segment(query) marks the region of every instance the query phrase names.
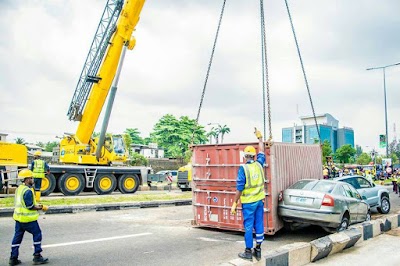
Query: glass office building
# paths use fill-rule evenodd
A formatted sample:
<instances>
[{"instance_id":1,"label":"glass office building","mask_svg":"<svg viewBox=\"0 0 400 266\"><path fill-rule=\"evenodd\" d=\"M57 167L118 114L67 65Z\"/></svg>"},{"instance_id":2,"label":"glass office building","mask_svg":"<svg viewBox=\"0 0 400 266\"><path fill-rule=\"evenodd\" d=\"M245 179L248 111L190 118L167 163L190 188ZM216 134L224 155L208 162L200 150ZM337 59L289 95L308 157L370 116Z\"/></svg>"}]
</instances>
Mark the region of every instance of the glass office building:
<instances>
[{"instance_id":1,"label":"glass office building","mask_svg":"<svg viewBox=\"0 0 400 266\"><path fill-rule=\"evenodd\" d=\"M338 129L339 121L335 119L332 115L328 114L325 114L316 116L317 124L318 128L320 132L321 142L328 140L330 143L333 151L335 152L337 148L338 148L344 145L349 144L353 147L355 147L354 142L354 133L353 129L346 127ZM317 128L315 124L315 120L313 116L305 116L300 118L303 125L296 125L296 124L292 127L282 128L282 142L293 143L303 143L312 144L318 142L318 135Z\"/></svg>"}]
</instances>

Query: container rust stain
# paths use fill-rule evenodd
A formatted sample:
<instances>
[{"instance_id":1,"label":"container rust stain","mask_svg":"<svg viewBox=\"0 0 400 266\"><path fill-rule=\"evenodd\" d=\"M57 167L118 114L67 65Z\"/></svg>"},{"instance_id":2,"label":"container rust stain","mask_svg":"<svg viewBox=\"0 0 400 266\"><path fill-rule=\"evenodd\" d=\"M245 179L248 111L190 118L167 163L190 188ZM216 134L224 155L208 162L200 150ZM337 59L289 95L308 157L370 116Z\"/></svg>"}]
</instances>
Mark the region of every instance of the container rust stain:
<instances>
[{"instance_id":1,"label":"container rust stain","mask_svg":"<svg viewBox=\"0 0 400 266\"><path fill-rule=\"evenodd\" d=\"M258 149L258 143L235 143L237 144L201 145L193 146L192 164L193 168L193 197L194 219L196 225L236 231L244 231L241 205L239 204L235 215L230 214L230 209L234 200L236 188L236 180L239 166L244 163L243 151L246 146L251 145ZM266 157L266 164L264 168L266 183L266 195L264 207L264 229L266 234L273 235L284 226L278 215L278 194L297 181L305 178L318 179L322 178L322 157L320 145L281 143L273 143L271 147L266 147L265 151Z\"/></svg>"}]
</instances>

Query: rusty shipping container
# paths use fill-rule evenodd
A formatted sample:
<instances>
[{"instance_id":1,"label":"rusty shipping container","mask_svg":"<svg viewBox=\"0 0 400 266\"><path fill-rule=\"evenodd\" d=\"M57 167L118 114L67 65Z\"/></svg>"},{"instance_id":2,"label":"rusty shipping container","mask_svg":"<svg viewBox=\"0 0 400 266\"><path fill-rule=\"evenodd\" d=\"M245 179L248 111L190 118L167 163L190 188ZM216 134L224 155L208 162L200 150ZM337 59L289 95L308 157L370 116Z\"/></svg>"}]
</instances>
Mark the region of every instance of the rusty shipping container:
<instances>
[{"instance_id":1,"label":"rusty shipping container","mask_svg":"<svg viewBox=\"0 0 400 266\"><path fill-rule=\"evenodd\" d=\"M237 214L231 215L230 209L234 200L236 188L236 180L239 166L244 163L243 150L248 144L258 148L258 143L236 143L236 144L202 145L193 146L193 154L192 158L193 172L192 188L193 192L194 224L201 227L210 227L238 231L244 231L241 204L239 204ZM307 178L318 179L322 177L322 160L321 149L319 145L280 143L274 142L270 147L266 145L265 152L266 156L265 175L267 186L264 210L265 214L264 224L265 234L274 235L284 224L278 216L278 194L298 180Z\"/></svg>"}]
</instances>

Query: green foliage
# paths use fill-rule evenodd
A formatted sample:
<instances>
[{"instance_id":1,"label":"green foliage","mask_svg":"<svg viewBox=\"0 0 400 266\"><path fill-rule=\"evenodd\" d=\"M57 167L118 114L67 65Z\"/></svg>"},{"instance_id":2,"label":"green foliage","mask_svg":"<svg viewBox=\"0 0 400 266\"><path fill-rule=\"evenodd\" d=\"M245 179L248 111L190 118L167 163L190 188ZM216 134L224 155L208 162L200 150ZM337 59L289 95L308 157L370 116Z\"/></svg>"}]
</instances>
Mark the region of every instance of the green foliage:
<instances>
[{"instance_id":1,"label":"green foliage","mask_svg":"<svg viewBox=\"0 0 400 266\"><path fill-rule=\"evenodd\" d=\"M221 137L221 143L223 143L223 139L225 134L230 133L230 128L225 125L223 126L219 125L217 129L217 134L219 135L220 133Z\"/></svg>"},{"instance_id":2,"label":"green foliage","mask_svg":"<svg viewBox=\"0 0 400 266\"><path fill-rule=\"evenodd\" d=\"M185 152L189 149L189 145L192 144L192 137L193 139L193 144L204 144L208 139L205 133L203 126L196 124L196 121L186 116L183 116L177 119L171 114L167 114L162 117L156 124L153 129L153 131L150 135L150 138L154 140L158 145L160 147L164 148L165 152L165 157L182 158L185 156Z\"/></svg>"},{"instance_id":3,"label":"green foliage","mask_svg":"<svg viewBox=\"0 0 400 266\"><path fill-rule=\"evenodd\" d=\"M344 163L348 163L352 162L352 159L356 152L356 150L349 144L342 146L336 150L335 157L339 162Z\"/></svg>"},{"instance_id":4,"label":"green foliage","mask_svg":"<svg viewBox=\"0 0 400 266\"><path fill-rule=\"evenodd\" d=\"M52 152L54 147L56 147L60 144L56 141L50 142L50 141L46 143L44 147L45 151L48 152Z\"/></svg>"},{"instance_id":5,"label":"green foliage","mask_svg":"<svg viewBox=\"0 0 400 266\"><path fill-rule=\"evenodd\" d=\"M136 128L127 128L124 133L129 135L131 139L131 143L134 144L144 144L143 140L140 136L140 133L138 129Z\"/></svg>"},{"instance_id":6,"label":"green foliage","mask_svg":"<svg viewBox=\"0 0 400 266\"><path fill-rule=\"evenodd\" d=\"M15 141L16 144L26 144L26 141L22 138L16 138Z\"/></svg>"},{"instance_id":7,"label":"green foliage","mask_svg":"<svg viewBox=\"0 0 400 266\"><path fill-rule=\"evenodd\" d=\"M131 147L132 141L130 135L126 134L123 134L123 139L125 143L126 147L128 151L128 154L131 155L132 153L132 151Z\"/></svg>"},{"instance_id":8,"label":"green foliage","mask_svg":"<svg viewBox=\"0 0 400 266\"><path fill-rule=\"evenodd\" d=\"M131 165L136 166L148 166L149 162L148 159L143 156L143 155L133 152L131 156Z\"/></svg>"},{"instance_id":9,"label":"green foliage","mask_svg":"<svg viewBox=\"0 0 400 266\"><path fill-rule=\"evenodd\" d=\"M324 140L324 142L322 144L322 158L324 165L326 162L326 156L331 156L332 154L332 150L330 142L328 140Z\"/></svg>"},{"instance_id":10,"label":"green foliage","mask_svg":"<svg viewBox=\"0 0 400 266\"><path fill-rule=\"evenodd\" d=\"M38 142L34 145L41 147L41 148L45 148L45 144L42 142Z\"/></svg>"},{"instance_id":11,"label":"green foliage","mask_svg":"<svg viewBox=\"0 0 400 266\"><path fill-rule=\"evenodd\" d=\"M397 153L393 153L388 156L392 159L392 164L398 163L398 158L396 154Z\"/></svg>"},{"instance_id":12,"label":"green foliage","mask_svg":"<svg viewBox=\"0 0 400 266\"><path fill-rule=\"evenodd\" d=\"M369 164L372 160L372 159L369 154L364 152L365 153L361 153L358 157L357 156L356 163L361 165L365 165Z\"/></svg>"}]
</instances>

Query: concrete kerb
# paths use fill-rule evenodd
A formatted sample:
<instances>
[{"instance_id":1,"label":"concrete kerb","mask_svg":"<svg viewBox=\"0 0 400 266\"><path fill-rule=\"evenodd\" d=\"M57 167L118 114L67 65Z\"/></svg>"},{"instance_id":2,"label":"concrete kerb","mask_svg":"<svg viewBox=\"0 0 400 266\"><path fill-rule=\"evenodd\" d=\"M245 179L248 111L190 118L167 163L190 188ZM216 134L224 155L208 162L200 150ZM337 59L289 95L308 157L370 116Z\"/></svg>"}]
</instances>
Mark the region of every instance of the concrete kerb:
<instances>
[{"instance_id":1,"label":"concrete kerb","mask_svg":"<svg viewBox=\"0 0 400 266\"><path fill-rule=\"evenodd\" d=\"M72 213L76 213L90 211L100 211L117 210L139 208L147 208L167 206L174 206L191 205L193 200L170 200L168 201L161 201L139 202L131 202L103 204L80 205L70 206L53 206L45 213L48 214ZM11 217L13 214L14 208L2 208L0 211L0 217Z\"/></svg>"},{"instance_id":2,"label":"concrete kerb","mask_svg":"<svg viewBox=\"0 0 400 266\"><path fill-rule=\"evenodd\" d=\"M295 266L302 266L342 251L342 250L347 249L361 242L369 239L400 226L400 214L396 214L388 215L382 218L350 226L347 230L329 235L312 241L309 243L300 242L283 246L278 249L267 252L264 265Z\"/></svg>"}]
</instances>

